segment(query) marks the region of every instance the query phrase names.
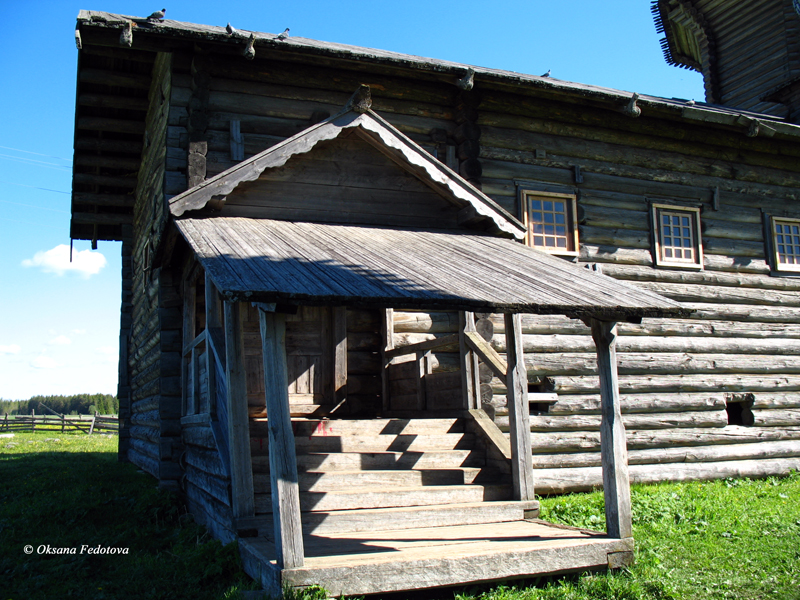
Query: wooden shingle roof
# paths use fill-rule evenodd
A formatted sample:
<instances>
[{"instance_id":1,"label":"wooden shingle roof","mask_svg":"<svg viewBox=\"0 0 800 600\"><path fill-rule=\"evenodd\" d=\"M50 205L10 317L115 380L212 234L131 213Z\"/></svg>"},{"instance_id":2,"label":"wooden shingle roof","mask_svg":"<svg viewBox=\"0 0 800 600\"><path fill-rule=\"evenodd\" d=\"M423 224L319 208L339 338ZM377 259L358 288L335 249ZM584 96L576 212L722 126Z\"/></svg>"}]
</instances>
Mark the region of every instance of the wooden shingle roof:
<instances>
[{"instance_id":1,"label":"wooden shingle roof","mask_svg":"<svg viewBox=\"0 0 800 600\"><path fill-rule=\"evenodd\" d=\"M679 315L685 312L679 304L658 295L586 269L505 238L467 232L435 231L223 217L177 219L175 224L223 296L228 299L279 303L487 311L562 314L619 320L650 316Z\"/></svg>"}]
</instances>

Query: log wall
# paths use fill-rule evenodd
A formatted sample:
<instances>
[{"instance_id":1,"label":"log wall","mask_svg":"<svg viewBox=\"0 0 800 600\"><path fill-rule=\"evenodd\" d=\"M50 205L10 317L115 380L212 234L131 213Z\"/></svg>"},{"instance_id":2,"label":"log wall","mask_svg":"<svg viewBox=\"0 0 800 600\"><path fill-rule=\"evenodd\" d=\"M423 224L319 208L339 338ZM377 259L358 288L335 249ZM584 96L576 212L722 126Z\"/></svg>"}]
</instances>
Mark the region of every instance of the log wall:
<instances>
[{"instance_id":1,"label":"log wall","mask_svg":"<svg viewBox=\"0 0 800 600\"><path fill-rule=\"evenodd\" d=\"M225 56L206 58L175 53L166 140L165 185L168 195L181 192L192 177L209 177L337 112L360 83L371 84L374 110L427 149L452 164L504 208L518 216L520 189L576 193L578 202L581 263L600 265L603 272L683 302L697 311L688 319L647 319L640 325L621 324L618 351L623 414L628 428L633 478L704 477L733 473L759 475L786 470L800 454L800 290L797 278L772 276L763 234L763 212L800 218L792 203L800 199L800 146L788 140L746 136L746 128L724 130L697 122L668 121L646 111L635 119L610 109L564 102L554 94L522 95L511 86L479 87L466 94L450 83L358 64L306 64ZM599 462L599 399L594 350L587 328L564 317L530 317L523 319L523 342L531 392L543 382L554 381L560 399L547 412L539 405L532 416L532 444L541 492L591 488ZM705 268L700 271L657 269L653 266L648 200L689 202L701 208ZM351 322L373 319L348 310L348 397L376 403L380 389L379 322L355 329ZM457 331L455 314L396 312L394 335L396 347ZM485 378L481 397L503 426L503 385ZM752 399L752 425L728 425L727 401ZM458 371L456 349L431 354L432 374ZM494 347L504 353L502 320L494 319ZM398 376L392 380L398 395L406 389Z\"/></svg>"},{"instance_id":2,"label":"log wall","mask_svg":"<svg viewBox=\"0 0 800 600\"><path fill-rule=\"evenodd\" d=\"M181 333L180 298L170 272L154 269L152 261L158 239L166 223L166 211L162 185L166 158L166 126L170 108L171 72L171 54L162 53L157 56L154 66L145 128L149 142L143 153L138 179L131 249L129 281L131 288L130 327L127 350L130 405L129 421L125 428L129 433L127 456L129 460L156 477L163 487L176 488L181 472L177 462L181 449L180 441L181 377L180 373Z\"/></svg>"}]
</instances>

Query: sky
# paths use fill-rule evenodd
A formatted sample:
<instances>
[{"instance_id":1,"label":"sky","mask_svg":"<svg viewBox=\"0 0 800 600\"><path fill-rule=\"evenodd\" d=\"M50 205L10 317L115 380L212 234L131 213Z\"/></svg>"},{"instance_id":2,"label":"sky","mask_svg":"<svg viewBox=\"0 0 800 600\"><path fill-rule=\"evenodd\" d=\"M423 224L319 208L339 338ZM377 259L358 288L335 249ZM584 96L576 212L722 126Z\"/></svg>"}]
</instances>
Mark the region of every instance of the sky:
<instances>
[{"instance_id":1,"label":"sky","mask_svg":"<svg viewBox=\"0 0 800 600\"><path fill-rule=\"evenodd\" d=\"M0 211L0 400L26 399L35 395L116 393L121 279L120 243L101 241L93 252L88 241L74 241L72 263L69 259L69 220L77 55L73 33L80 8L144 17L166 5L124 1L92 0L92 4L60 0L28 0L21 15L19 3L0 0L0 21L5 25L0 40ZM290 28L290 35L399 52L540 76L550 69L552 78L659 96L704 100L701 75L665 64L650 10L650 0L558 0L481 0L342 3L296 0L288 2L183 0L166 4L168 18L183 21L274 33Z\"/></svg>"}]
</instances>

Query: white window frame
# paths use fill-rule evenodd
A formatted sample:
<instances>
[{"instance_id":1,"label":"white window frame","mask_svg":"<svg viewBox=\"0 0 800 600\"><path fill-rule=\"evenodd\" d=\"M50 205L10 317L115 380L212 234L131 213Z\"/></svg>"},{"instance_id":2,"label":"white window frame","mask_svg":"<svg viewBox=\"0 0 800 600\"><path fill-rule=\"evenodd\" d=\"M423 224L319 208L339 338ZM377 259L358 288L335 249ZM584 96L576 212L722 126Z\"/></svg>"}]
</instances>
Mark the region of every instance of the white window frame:
<instances>
[{"instance_id":1,"label":"white window frame","mask_svg":"<svg viewBox=\"0 0 800 600\"><path fill-rule=\"evenodd\" d=\"M771 256L772 269L777 272L800 273L800 254L793 252L781 252L781 248L790 245L796 249L800 244L791 243L787 245L785 239L779 240L779 236L785 235L784 231L778 234L777 229L778 225L784 226L789 225L797 228L797 234L794 230L788 234L800 238L800 219L796 219L777 216L770 216L769 223L770 228ZM793 263L789 262L781 262L781 256L790 256L798 262Z\"/></svg>"},{"instance_id":2,"label":"white window frame","mask_svg":"<svg viewBox=\"0 0 800 600\"><path fill-rule=\"evenodd\" d=\"M521 196L522 200L522 212L523 222L526 228L525 244L532 247L554 255L576 257L580 254L579 237L577 219L577 198L575 194L547 192L541 192L534 190L522 190ZM566 238L567 248L534 244L532 227L533 223L530 218L531 200L539 200L545 202L563 202L566 208L565 215Z\"/></svg>"},{"instance_id":3,"label":"white window frame","mask_svg":"<svg viewBox=\"0 0 800 600\"><path fill-rule=\"evenodd\" d=\"M703 250L700 220L700 208L658 203L651 204L654 244L654 262L656 266L661 267L692 269L703 269ZM693 256L692 260L674 258L667 256L667 251L676 246L668 246L664 244L664 233L662 227L662 218L663 214L678 215L690 218L690 233L692 241Z\"/></svg>"}]
</instances>

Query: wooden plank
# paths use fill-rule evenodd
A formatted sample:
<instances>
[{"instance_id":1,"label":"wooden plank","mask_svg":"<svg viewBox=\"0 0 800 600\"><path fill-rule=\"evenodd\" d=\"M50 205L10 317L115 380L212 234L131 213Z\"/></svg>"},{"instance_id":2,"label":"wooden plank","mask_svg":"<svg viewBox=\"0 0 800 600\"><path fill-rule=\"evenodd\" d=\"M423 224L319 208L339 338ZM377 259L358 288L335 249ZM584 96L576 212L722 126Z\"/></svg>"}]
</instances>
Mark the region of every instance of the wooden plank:
<instances>
[{"instance_id":1,"label":"wooden plank","mask_svg":"<svg viewBox=\"0 0 800 600\"><path fill-rule=\"evenodd\" d=\"M224 307L226 346L227 412L228 436L230 455L232 498L232 509L234 517L245 517L254 515L255 507L254 501L251 458L249 444L249 429L244 348L242 332L242 312L240 303L226 301Z\"/></svg>"},{"instance_id":2,"label":"wooden plank","mask_svg":"<svg viewBox=\"0 0 800 600\"><path fill-rule=\"evenodd\" d=\"M508 366L501 356L476 332L468 332L465 334L467 344L492 371L498 378L505 379L508 371Z\"/></svg>"},{"instance_id":3,"label":"wooden plank","mask_svg":"<svg viewBox=\"0 0 800 600\"><path fill-rule=\"evenodd\" d=\"M381 394L383 411L387 411L391 410L389 380L389 373L391 362L391 358L387 356L388 352L394 349L394 336L393 309L387 308L381 311L381 334L382 338L381 355L381 374L382 390Z\"/></svg>"},{"instance_id":4,"label":"wooden plank","mask_svg":"<svg viewBox=\"0 0 800 600\"><path fill-rule=\"evenodd\" d=\"M338 404L346 400L347 396L348 365L347 360L348 341L347 320L347 308L342 306L340 307L334 307L331 312L333 323L331 328L333 347L333 359L334 403Z\"/></svg>"},{"instance_id":5,"label":"wooden plank","mask_svg":"<svg viewBox=\"0 0 800 600\"><path fill-rule=\"evenodd\" d=\"M524 364L522 348L521 321L519 314L507 313L505 318L508 366L506 380L508 395L509 418L512 459L512 475L515 500L534 500L534 486L532 466L532 456L529 450L531 442L527 393L527 375Z\"/></svg>"},{"instance_id":6,"label":"wooden plank","mask_svg":"<svg viewBox=\"0 0 800 600\"><path fill-rule=\"evenodd\" d=\"M480 385L477 360L474 354L467 345L466 336L467 332L475 332L475 324L474 315L472 312L460 311L459 316L459 357L462 376L462 392L464 399L464 408L468 409L474 409L479 407L479 395Z\"/></svg>"},{"instance_id":7,"label":"wooden plank","mask_svg":"<svg viewBox=\"0 0 800 600\"><path fill-rule=\"evenodd\" d=\"M616 361L616 323L591 319L592 336L597 347L598 368L600 375L601 412L601 448L605 507L607 531L610 537L619 538L632 537L632 519L625 430L621 416Z\"/></svg>"},{"instance_id":8,"label":"wooden plank","mask_svg":"<svg viewBox=\"0 0 800 600\"><path fill-rule=\"evenodd\" d=\"M267 410L268 414L270 482L275 533L278 566L285 569L303 566L304 559L295 442L291 421L288 390L288 371L285 346L286 316L280 313L269 312L259 309L260 327L262 342Z\"/></svg>"},{"instance_id":9,"label":"wooden plank","mask_svg":"<svg viewBox=\"0 0 800 600\"><path fill-rule=\"evenodd\" d=\"M389 359L404 355L427 351L452 345L458 342L459 338L458 334L451 334L407 345L399 346L398 341L398 336L395 335L394 343L398 346L385 353Z\"/></svg>"}]
</instances>

